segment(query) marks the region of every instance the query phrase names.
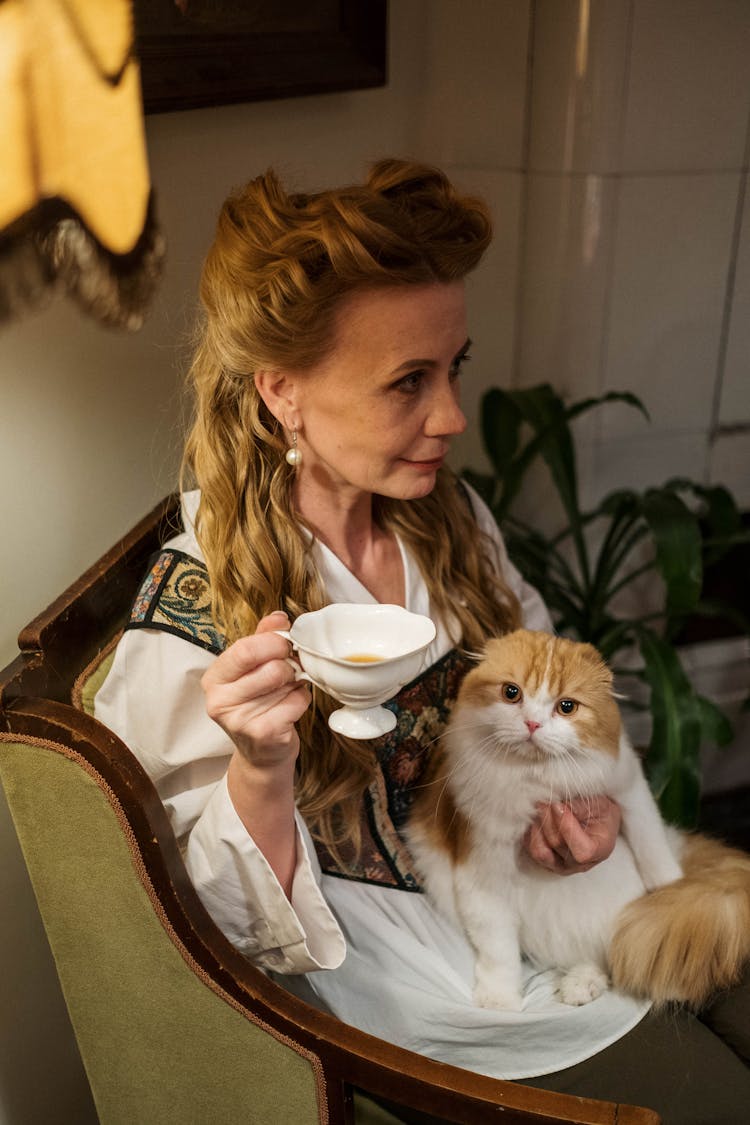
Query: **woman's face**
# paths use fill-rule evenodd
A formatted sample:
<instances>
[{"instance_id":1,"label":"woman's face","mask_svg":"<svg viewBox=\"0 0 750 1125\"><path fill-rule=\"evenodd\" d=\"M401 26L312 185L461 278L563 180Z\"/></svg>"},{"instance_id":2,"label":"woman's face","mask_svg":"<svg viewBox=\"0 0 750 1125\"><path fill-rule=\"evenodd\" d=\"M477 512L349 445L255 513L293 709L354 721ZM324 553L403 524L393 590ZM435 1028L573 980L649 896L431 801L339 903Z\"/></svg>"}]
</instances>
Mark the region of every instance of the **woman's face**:
<instances>
[{"instance_id":1,"label":"woman's face","mask_svg":"<svg viewBox=\"0 0 750 1125\"><path fill-rule=\"evenodd\" d=\"M451 438L465 430L467 421L459 406L459 373L468 351L464 288L461 282L357 292L340 304L335 322L334 345L328 357L294 380L298 445L303 456L298 472L298 497L321 488L343 494L375 493L398 499L414 499L427 495L434 486L437 472L446 457Z\"/></svg>"}]
</instances>

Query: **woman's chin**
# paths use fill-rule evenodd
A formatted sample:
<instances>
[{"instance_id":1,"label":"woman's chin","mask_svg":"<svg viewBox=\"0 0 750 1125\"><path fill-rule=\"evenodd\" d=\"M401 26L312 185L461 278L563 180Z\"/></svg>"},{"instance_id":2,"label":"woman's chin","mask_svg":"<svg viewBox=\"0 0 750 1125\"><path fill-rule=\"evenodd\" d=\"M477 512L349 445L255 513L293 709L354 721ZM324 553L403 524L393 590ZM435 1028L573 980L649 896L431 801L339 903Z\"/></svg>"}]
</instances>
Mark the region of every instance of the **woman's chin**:
<instances>
[{"instance_id":1,"label":"woman's chin","mask_svg":"<svg viewBox=\"0 0 750 1125\"><path fill-rule=\"evenodd\" d=\"M422 498L430 494L434 489L437 478L437 468L430 472L420 472L419 476L414 476L409 480L404 482L398 489L388 493L393 499L414 500Z\"/></svg>"}]
</instances>

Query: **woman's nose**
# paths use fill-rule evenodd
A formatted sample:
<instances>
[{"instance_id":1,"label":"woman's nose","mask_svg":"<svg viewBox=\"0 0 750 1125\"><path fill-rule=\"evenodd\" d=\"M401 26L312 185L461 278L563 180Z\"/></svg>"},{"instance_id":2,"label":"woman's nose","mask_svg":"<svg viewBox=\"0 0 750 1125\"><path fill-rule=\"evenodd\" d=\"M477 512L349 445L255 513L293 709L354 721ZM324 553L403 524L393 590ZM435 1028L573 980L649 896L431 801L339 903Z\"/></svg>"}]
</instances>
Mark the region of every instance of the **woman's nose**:
<instances>
[{"instance_id":1,"label":"woman's nose","mask_svg":"<svg viewBox=\"0 0 750 1125\"><path fill-rule=\"evenodd\" d=\"M426 431L429 436L453 436L463 433L467 427L467 419L460 407L456 390L451 386L437 393L426 423Z\"/></svg>"}]
</instances>

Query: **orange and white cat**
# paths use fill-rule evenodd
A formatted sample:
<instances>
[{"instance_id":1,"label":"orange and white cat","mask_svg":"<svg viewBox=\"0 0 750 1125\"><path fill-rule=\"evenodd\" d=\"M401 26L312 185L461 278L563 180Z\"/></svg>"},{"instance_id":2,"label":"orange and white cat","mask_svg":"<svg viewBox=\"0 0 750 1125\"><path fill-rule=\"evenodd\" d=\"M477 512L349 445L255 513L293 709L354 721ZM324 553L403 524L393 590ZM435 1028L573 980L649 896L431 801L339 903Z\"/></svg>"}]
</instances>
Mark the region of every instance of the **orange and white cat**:
<instances>
[{"instance_id":1,"label":"orange and white cat","mask_svg":"<svg viewBox=\"0 0 750 1125\"><path fill-rule=\"evenodd\" d=\"M611 672L593 647L538 632L520 630L488 643L481 663L466 676L425 785L415 802L408 830L410 848L428 896L465 931L476 953L474 1000L482 1007L521 1010L521 955L541 967L562 969L559 992L562 1002L579 1005L598 997L609 985L658 1002L680 1001L696 1006L736 980L750 955L750 856L708 839L665 826L624 729L613 693ZM538 804L603 794L619 802L623 825L611 857L587 871L562 878L535 865L522 850L523 836L536 814Z\"/></svg>"}]
</instances>

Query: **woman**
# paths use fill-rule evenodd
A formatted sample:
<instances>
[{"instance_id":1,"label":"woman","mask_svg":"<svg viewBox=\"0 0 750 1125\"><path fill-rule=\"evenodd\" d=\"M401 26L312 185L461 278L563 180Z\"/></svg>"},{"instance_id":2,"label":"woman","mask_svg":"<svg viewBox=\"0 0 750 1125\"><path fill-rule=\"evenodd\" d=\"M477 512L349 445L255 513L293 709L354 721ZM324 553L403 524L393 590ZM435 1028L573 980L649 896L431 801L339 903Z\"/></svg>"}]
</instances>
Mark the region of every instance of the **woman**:
<instances>
[{"instance_id":1,"label":"woman","mask_svg":"<svg viewBox=\"0 0 750 1125\"><path fill-rule=\"evenodd\" d=\"M750 1075L734 1053L702 1024L686 1015L663 1021L646 1016L647 1006L611 992L579 1009L556 1001L552 974L527 971L524 1013L490 1012L472 1004L473 955L463 936L438 917L418 888L401 835L413 790L469 662L466 652L522 622L530 628L551 628L545 607L510 564L488 510L444 466L451 438L467 425L459 405L459 375L469 356L463 282L488 246L492 231L484 204L458 194L439 171L403 162L382 161L365 184L312 196L286 195L271 172L226 201L202 277L204 324L191 375L196 407L184 464L200 490L185 496L184 526L147 580L96 706L98 716L126 740L155 780L185 851L187 867L206 906L231 941L251 959L359 1027L434 1057L487 1073L597 1096L656 1105L669 1121L735 1121L738 1091L750 1095ZM332 601L391 602L430 616L438 628L424 674L395 700L397 731L373 743L342 739L326 726L332 702L295 679L287 642L276 633L298 615ZM553 807L530 831L526 846L536 860L564 873L605 858L617 833L617 810L603 797L590 823L577 820L574 809ZM691 1056L672 1085L660 1068L659 1051L670 1072L678 1044ZM711 1117L697 1104L711 1084Z\"/></svg>"}]
</instances>

